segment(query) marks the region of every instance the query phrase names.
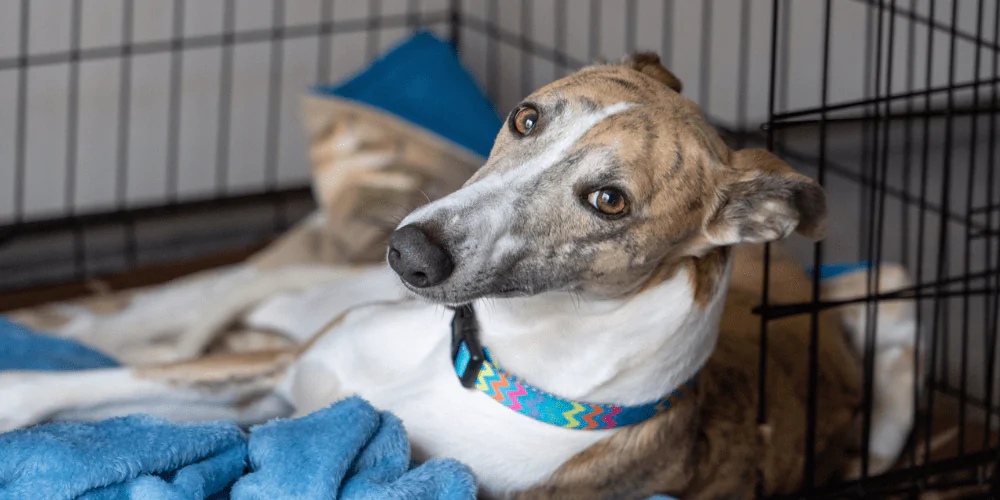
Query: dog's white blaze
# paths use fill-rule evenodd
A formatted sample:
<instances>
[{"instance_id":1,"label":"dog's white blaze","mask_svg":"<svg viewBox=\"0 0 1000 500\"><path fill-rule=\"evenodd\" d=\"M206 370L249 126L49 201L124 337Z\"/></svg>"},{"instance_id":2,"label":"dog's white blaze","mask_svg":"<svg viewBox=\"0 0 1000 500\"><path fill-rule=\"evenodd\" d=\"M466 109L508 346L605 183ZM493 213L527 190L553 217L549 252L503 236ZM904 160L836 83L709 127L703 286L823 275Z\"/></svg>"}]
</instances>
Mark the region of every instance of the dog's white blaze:
<instances>
[{"instance_id":1,"label":"dog's white blaze","mask_svg":"<svg viewBox=\"0 0 1000 500\"><path fill-rule=\"evenodd\" d=\"M438 210L447 209L470 210L469 216L477 219L491 222L490 227L496 230L503 226L495 223L504 220L508 207L502 203L495 203L487 207L480 206L483 200L491 198L506 191L535 183L541 175L564 160L569 150L590 130L605 119L632 108L635 104L628 102L620 102L579 117L570 116L564 119L572 126L555 128L548 133L557 134L554 140L550 140L541 154L517 167L502 173L487 176L433 203L424 206L413 212L400 223L400 227L428 217Z\"/></svg>"},{"instance_id":2,"label":"dog's white blaze","mask_svg":"<svg viewBox=\"0 0 1000 500\"><path fill-rule=\"evenodd\" d=\"M560 129L557 139L538 157L513 170L494 177L499 177L498 181L500 186L510 185L516 181L521 185L533 184L545 172L565 159L568 152L581 138L595 126L606 119L634 107L631 102L621 102L606 107L596 112L591 113L579 118L567 118L573 126Z\"/></svg>"}]
</instances>

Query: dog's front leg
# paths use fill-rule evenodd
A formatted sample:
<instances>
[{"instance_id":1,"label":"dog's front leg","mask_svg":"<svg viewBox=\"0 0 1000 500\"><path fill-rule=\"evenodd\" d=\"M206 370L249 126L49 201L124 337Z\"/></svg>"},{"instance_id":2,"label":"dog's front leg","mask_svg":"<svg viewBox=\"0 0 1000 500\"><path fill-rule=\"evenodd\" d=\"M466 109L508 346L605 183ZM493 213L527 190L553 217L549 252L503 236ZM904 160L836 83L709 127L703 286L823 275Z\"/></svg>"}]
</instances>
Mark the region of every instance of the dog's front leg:
<instances>
[{"instance_id":1,"label":"dog's front leg","mask_svg":"<svg viewBox=\"0 0 1000 500\"><path fill-rule=\"evenodd\" d=\"M0 372L0 433L42 422L60 413L68 413L86 420L88 414L103 417L132 413L165 414L173 420L196 420L220 418L238 419L253 408L252 402L269 396L295 358L295 351L277 352L208 357L189 362L146 368L119 368L64 372L17 371Z\"/></svg>"}]
</instances>

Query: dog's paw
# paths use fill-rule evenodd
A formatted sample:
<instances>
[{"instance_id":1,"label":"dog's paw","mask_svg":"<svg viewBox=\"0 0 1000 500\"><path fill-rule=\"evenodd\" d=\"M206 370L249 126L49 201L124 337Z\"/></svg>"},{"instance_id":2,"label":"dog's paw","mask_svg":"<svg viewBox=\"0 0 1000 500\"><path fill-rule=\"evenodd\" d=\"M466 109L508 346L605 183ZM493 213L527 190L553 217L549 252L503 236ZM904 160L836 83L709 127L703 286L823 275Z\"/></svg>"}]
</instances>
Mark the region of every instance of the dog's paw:
<instances>
[{"instance_id":1,"label":"dog's paw","mask_svg":"<svg viewBox=\"0 0 1000 500\"><path fill-rule=\"evenodd\" d=\"M11 372L0 372L0 433L23 428L36 424L43 418L44 414L39 404L39 398L44 397L31 382L37 374L29 372Z\"/></svg>"}]
</instances>

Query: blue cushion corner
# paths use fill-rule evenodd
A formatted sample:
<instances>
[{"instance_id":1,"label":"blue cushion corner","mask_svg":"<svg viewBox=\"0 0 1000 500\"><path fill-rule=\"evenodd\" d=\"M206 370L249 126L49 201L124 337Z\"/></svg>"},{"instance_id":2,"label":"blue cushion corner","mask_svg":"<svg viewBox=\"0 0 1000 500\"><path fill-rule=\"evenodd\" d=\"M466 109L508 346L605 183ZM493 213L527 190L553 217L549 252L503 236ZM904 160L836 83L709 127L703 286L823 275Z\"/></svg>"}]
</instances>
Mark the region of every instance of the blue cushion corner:
<instances>
[{"instance_id":1,"label":"blue cushion corner","mask_svg":"<svg viewBox=\"0 0 1000 500\"><path fill-rule=\"evenodd\" d=\"M494 106L482 91L474 78L465 68L451 44L428 31L418 30L413 35L385 53L360 72L340 83L315 85L309 89L315 95L340 97L375 107L434 133L483 157L488 157L502 122Z\"/></svg>"}]
</instances>

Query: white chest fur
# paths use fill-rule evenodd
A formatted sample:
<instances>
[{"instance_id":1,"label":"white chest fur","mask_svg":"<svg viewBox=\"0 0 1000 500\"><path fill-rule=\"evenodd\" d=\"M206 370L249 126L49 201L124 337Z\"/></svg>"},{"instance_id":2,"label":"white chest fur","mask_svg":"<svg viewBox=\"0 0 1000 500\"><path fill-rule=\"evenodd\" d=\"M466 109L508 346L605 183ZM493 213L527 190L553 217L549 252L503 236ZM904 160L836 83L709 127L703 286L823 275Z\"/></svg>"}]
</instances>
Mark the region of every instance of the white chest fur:
<instances>
[{"instance_id":1,"label":"white chest fur","mask_svg":"<svg viewBox=\"0 0 1000 500\"><path fill-rule=\"evenodd\" d=\"M281 390L294 403L297 413L308 413L354 393L403 419L417 458L451 457L471 466L483 487L495 493L523 489L542 482L570 458L616 431L574 431L538 421L509 410L482 393L461 387L450 361L450 310L417 301L393 305L368 307L351 312L340 324L327 332L302 356ZM717 303L704 310L694 306L688 278L682 274L629 301L586 303L576 305L557 294L538 296L522 301L501 301L478 309L484 343L504 368L540 388L569 398L589 402L636 404L657 399L693 375L714 349L718 320Z\"/></svg>"},{"instance_id":2,"label":"white chest fur","mask_svg":"<svg viewBox=\"0 0 1000 500\"><path fill-rule=\"evenodd\" d=\"M388 410L403 419L417 459L441 457L455 458L471 467L483 486L494 492L517 490L542 481L570 457L609 435L609 431L574 431L539 422L506 409L482 393L462 387L451 367L450 352L450 311L441 307L416 302L390 306L375 306L351 313L338 328L318 341L304 356L291 375L285 390L300 414L326 406L331 401L355 394L360 395L378 408Z\"/></svg>"}]
</instances>

